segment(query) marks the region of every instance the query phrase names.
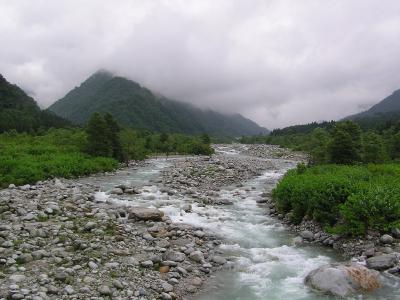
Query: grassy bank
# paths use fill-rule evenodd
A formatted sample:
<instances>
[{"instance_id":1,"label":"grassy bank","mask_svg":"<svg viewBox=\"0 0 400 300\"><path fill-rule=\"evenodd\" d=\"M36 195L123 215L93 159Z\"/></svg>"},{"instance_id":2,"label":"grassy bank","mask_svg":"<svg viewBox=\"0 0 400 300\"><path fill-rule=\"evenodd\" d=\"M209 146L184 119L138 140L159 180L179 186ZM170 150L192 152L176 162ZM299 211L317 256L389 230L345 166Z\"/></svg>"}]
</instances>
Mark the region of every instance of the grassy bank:
<instances>
[{"instance_id":1,"label":"grassy bank","mask_svg":"<svg viewBox=\"0 0 400 300\"><path fill-rule=\"evenodd\" d=\"M0 187L5 187L12 183L18 185L30 183L53 177L63 177L67 178L86 175L93 173L113 170L118 166L118 162L112 158L98 157L92 157L84 153L84 149L86 137L82 130L68 130L61 129L57 130L51 130L45 134L41 135L15 134L0 134Z\"/></svg>"},{"instance_id":2,"label":"grassy bank","mask_svg":"<svg viewBox=\"0 0 400 300\"><path fill-rule=\"evenodd\" d=\"M3 188L12 183L16 185L32 183L49 178L58 177L71 178L101 172L115 170L120 163L109 154L108 157L89 153L90 144L88 140L88 134L86 130L76 128L74 129L53 129L40 133L32 134L12 132L0 134L0 187ZM117 134L122 159L119 161L142 160L153 154L163 154L167 155L174 154L212 154L212 150L207 136L188 136L177 134L157 134L145 130L123 129ZM96 142L100 141L109 142L110 140L107 136L100 134L95 137Z\"/></svg>"},{"instance_id":3,"label":"grassy bank","mask_svg":"<svg viewBox=\"0 0 400 300\"><path fill-rule=\"evenodd\" d=\"M327 230L354 235L364 234L370 229L384 232L400 225L400 164L370 164L353 166L339 165L322 165L311 167L300 165L297 169L289 171L273 191L273 196L277 204L278 209L282 214L290 213L291 220L295 223L300 223L305 216L326 226Z\"/></svg>"}]
</instances>

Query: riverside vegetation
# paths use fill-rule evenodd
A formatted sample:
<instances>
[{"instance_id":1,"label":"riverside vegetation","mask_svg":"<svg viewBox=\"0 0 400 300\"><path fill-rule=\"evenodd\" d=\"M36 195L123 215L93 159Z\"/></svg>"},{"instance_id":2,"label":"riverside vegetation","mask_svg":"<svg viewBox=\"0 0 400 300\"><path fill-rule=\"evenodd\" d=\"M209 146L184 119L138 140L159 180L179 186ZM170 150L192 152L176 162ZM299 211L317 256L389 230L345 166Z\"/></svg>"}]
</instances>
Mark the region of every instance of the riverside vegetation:
<instances>
[{"instance_id":1,"label":"riverside vegetation","mask_svg":"<svg viewBox=\"0 0 400 300\"><path fill-rule=\"evenodd\" d=\"M269 206L273 208L272 213L288 225L289 229L299 235L293 241L295 245L300 246L309 243L316 243L333 247L352 261L342 264L331 264L325 265L309 273L303 282L313 289L340 297L348 297L361 287L366 291L372 290L380 286L378 271L385 271L383 276L400 275L399 255L400 223L400 122L377 123L375 128L371 122L364 119L361 125L349 120L338 122L313 123L274 131L267 137L261 136L242 138L241 142L275 144L302 151L308 153L308 158L294 169L288 171L273 190ZM392 295L387 299L397 299L399 296ZM355 286L349 287L348 283L358 282ZM367 268L362 267L356 262L363 262Z\"/></svg>"},{"instance_id":2,"label":"riverside vegetation","mask_svg":"<svg viewBox=\"0 0 400 300\"><path fill-rule=\"evenodd\" d=\"M68 178L87 175L92 173L112 171L118 167L120 162L132 160L142 160L150 155L162 153L169 154L211 154L210 139L206 134L198 137L176 134L158 134L147 131L127 128L121 129L109 114L94 114L86 129L77 128L63 129L50 129L46 131L34 133L18 133L14 130L4 133L0 135L0 186L5 187L11 184L22 185L53 177L61 177Z\"/></svg>"},{"instance_id":3,"label":"riverside vegetation","mask_svg":"<svg viewBox=\"0 0 400 300\"><path fill-rule=\"evenodd\" d=\"M394 123L388 122L384 128L375 128L375 131L364 131L357 123L348 120L340 122L329 122L321 123L319 128L317 123L293 127L273 132L270 137L262 137L244 138L241 142L266 143L278 144L297 150L301 150L309 153L308 164L299 164L297 168L288 172L273 191L273 196L278 210L281 215L295 225L299 225L311 220L323 228L325 232L338 234L344 237L364 237L369 239L380 234L390 234L399 238L400 218L400 165L398 161L400 157L400 123Z\"/></svg>"}]
</instances>

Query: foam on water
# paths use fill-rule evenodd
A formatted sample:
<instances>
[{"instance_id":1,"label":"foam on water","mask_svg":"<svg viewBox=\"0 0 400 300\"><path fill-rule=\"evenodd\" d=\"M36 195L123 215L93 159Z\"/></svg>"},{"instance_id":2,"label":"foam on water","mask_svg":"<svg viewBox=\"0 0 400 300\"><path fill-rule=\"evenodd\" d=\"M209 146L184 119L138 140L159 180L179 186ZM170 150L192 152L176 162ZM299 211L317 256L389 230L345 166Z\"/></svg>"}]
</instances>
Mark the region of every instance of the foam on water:
<instances>
[{"instance_id":1,"label":"foam on water","mask_svg":"<svg viewBox=\"0 0 400 300\"><path fill-rule=\"evenodd\" d=\"M203 228L216 235L224 236L224 244L220 245L220 250L233 261L234 269L220 274L214 279L209 291L202 295L198 296L197 300L247 300L284 299L303 300L334 299L314 293L305 287L303 281L308 272L320 266L336 259L331 250L314 247L299 248L292 245L293 237L280 222L266 214L266 207L257 203L262 192L271 190L287 169L295 165L281 161L276 171L269 171L256 178L244 183L244 187L238 188L226 188L218 192L218 198L232 201L232 205L204 206L189 202L186 198L178 195L169 196L161 191L157 185L149 184L149 180L156 178L162 168L166 167L169 163L164 160L153 160L152 165L125 175L119 174L111 182L110 177L104 179L100 178L99 182L106 181L107 190L118 184L124 183L129 184L138 182L142 184L138 195L131 195L115 196L99 190L95 195L95 201L135 206L155 207L159 208L176 223L184 223ZM356 298L359 299L397 299L385 296L400 286L397 280L388 281L389 292L384 290L375 298ZM238 154L228 148L219 148L219 152L231 155ZM182 206L187 203L191 203L193 211L189 212L182 211Z\"/></svg>"},{"instance_id":2,"label":"foam on water","mask_svg":"<svg viewBox=\"0 0 400 300\"><path fill-rule=\"evenodd\" d=\"M95 202L106 202L108 201L110 197L106 192L99 191L94 194Z\"/></svg>"}]
</instances>

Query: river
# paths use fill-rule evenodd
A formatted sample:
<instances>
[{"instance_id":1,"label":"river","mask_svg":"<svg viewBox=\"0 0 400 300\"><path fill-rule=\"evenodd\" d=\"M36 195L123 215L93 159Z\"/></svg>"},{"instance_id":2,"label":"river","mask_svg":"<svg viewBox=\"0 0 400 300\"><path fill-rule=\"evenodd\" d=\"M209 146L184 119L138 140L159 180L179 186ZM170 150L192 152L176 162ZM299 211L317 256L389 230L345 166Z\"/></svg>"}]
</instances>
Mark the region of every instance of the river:
<instances>
[{"instance_id":1,"label":"river","mask_svg":"<svg viewBox=\"0 0 400 300\"><path fill-rule=\"evenodd\" d=\"M113 175L87 178L81 181L99 185L102 189L96 195L99 201L111 198L106 192L119 184L125 184L143 187L139 195L127 195L111 201L129 203L136 205L161 208L174 222L189 224L203 228L216 235L223 237L225 242L219 248L229 262L224 269L212 275L202 292L191 299L202 300L235 300L296 299L309 300L334 298L313 292L304 286L303 281L308 272L324 264L341 260L341 256L332 249L313 245L301 247L294 246L292 242L294 236L276 219L266 214L266 206L255 203L262 192L272 190L278 181L288 169L295 167L297 162L283 159L269 159L273 167L268 169L262 175L242 183L242 186L222 186L218 196L233 201L233 205L213 206L203 206L192 202L192 211L187 213L180 210L185 200L180 195L168 196L160 191L160 172L181 158L172 158L168 159L153 159L145 166L134 169L122 170ZM391 278L384 278L385 286L376 293L365 296L358 296L353 299L400 299L399 281ZM218 150L225 155L241 155L230 148Z\"/></svg>"}]
</instances>

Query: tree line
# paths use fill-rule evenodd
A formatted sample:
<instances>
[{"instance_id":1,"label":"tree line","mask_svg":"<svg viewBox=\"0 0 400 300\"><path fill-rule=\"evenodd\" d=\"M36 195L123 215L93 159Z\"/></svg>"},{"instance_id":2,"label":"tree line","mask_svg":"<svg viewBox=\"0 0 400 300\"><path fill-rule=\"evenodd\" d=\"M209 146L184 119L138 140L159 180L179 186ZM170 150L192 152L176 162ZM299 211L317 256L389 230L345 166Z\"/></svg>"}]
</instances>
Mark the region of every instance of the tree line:
<instances>
[{"instance_id":1,"label":"tree line","mask_svg":"<svg viewBox=\"0 0 400 300\"><path fill-rule=\"evenodd\" d=\"M180 134L154 133L148 130L141 130L129 128L121 128L110 113L103 114L96 112L91 116L85 129L87 136L87 141L86 152L93 156L111 157L121 162L125 162L132 159L139 160L146 158L149 154L183 154L210 155L214 152L210 145L211 141L210 137L206 133L199 136L188 136Z\"/></svg>"},{"instance_id":2,"label":"tree line","mask_svg":"<svg viewBox=\"0 0 400 300\"><path fill-rule=\"evenodd\" d=\"M390 123L387 127L376 129L362 130L359 124L349 120L336 122L325 128L317 127L308 133L286 133L279 135L244 137L239 140L243 143L258 143L275 144L296 150L305 151L310 154L310 164L325 164L329 163L340 164L375 163L379 163L396 160L400 160L400 122Z\"/></svg>"}]
</instances>

